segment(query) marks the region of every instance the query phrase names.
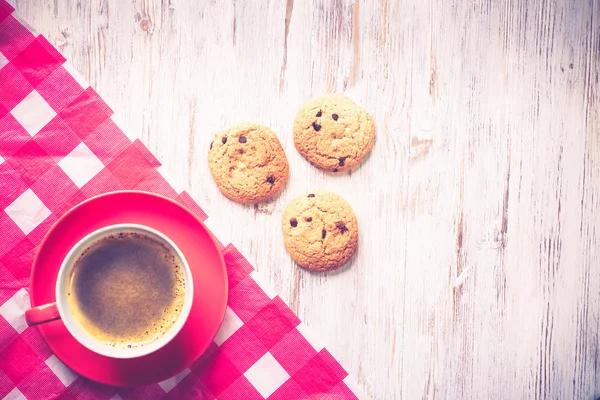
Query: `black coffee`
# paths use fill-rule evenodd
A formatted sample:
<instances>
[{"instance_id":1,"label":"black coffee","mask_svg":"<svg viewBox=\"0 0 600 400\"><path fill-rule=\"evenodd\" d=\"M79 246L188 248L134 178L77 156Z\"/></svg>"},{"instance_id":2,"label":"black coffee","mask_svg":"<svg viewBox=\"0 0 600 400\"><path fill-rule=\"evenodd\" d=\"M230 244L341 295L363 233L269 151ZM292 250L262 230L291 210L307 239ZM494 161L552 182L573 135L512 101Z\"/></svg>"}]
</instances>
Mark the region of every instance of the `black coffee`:
<instances>
[{"instance_id":1,"label":"black coffee","mask_svg":"<svg viewBox=\"0 0 600 400\"><path fill-rule=\"evenodd\" d=\"M75 263L70 277L68 298L74 316L92 337L109 345L117 347L139 347L159 339L175 322L183 307L185 295L185 285L183 267L177 254L164 243L146 234L134 232L122 232L104 237L91 244L81 255Z\"/></svg>"}]
</instances>

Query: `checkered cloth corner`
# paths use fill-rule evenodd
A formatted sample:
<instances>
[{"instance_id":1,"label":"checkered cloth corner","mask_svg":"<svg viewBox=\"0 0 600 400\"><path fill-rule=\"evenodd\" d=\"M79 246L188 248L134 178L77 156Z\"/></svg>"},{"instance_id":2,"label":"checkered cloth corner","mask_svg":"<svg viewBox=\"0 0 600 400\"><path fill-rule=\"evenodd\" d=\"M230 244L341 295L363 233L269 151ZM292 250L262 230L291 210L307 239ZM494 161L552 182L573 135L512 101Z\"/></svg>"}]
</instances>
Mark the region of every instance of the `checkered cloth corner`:
<instances>
[{"instance_id":1,"label":"checkered cloth corner","mask_svg":"<svg viewBox=\"0 0 600 400\"><path fill-rule=\"evenodd\" d=\"M114 122L113 112L70 66L65 59L43 36L35 34L16 18L10 5L0 0L0 398L7 399L194 399L354 399L362 397L345 370L325 348L308 339L304 326L282 300L261 284L254 269L233 245L222 242L229 282L229 297L225 320L212 345L191 367L174 377L159 383L130 389L122 389L101 385L78 376L52 354L36 328L25 324L24 312L30 305L28 290L30 269L37 246L53 223L69 209L87 198L106 192L123 189L146 190L166 196L187 206L211 227L214 223L185 191L176 191L162 174L159 162L139 140L131 141Z\"/></svg>"}]
</instances>

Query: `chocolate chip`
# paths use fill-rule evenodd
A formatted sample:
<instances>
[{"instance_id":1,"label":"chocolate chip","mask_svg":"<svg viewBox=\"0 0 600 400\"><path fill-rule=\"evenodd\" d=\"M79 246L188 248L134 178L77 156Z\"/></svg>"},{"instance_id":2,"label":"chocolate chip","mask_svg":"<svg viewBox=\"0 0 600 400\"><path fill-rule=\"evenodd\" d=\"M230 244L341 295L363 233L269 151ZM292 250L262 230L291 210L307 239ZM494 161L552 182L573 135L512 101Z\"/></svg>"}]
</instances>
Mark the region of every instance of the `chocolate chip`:
<instances>
[{"instance_id":1,"label":"chocolate chip","mask_svg":"<svg viewBox=\"0 0 600 400\"><path fill-rule=\"evenodd\" d=\"M339 166L344 166L345 164L345 159L348 157L340 157L339 160Z\"/></svg>"},{"instance_id":2,"label":"chocolate chip","mask_svg":"<svg viewBox=\"0 0 600 400\"><path fill-rule=\"evenodd\" d=\"M326 231L324 228L322 231L322 238L324 239L326 235Z\"/></svg>"},{"instance_id":3,"label":"chocolate chip","mask_svg":"<svg viewBox=\"0 0 600 400\"><path fill-rule=\"evenodd\" d=\"M227 141L227 137L223 137L221 140L224 145Z\"/></svg>"},{"instance_id":4,"label":"chocolate chip","mask_svg":"<svg viewBox=\"0 0 600 400\"><path fill-rule=\"evenodd\" d=\"M313 122L313 124L312 125L315 131L319 131L321 128L321 124L320 126L317 122Z\"/></svg>"},{"instance_id":5,"label":"chocolate chip","mask_svg":"<svg viewBox=\"0 0 600 400\"><path fill-rule=\"evenodd\" d=\"M298 223L297 219L295 218L291 218L290 220L290 224L292 227L296 227Z\"/></svg>"},{"instance_id":6,"label":"chocolate chip","mask_svg":"<svg viewBox=\"0 0 600 400\"><path fill-rule=\"evenodd\" d=\"M305 218L306 222L311 222L312 221L312 217L307 217Z\"/></svg>"},{"instance_id":7,"label":"chocolate chip","mask_svg":"<svg viewBox=\"0 0 600 400\"><path fill-rule=\"evenodd\" d=\"M311 193L311 194L308 195L309 198L311 198L315 197L315 195Z\"/></svg>"},{"instance_id":8,"label":"chocolate chip","mask_svg":"<svg viewBox=\"0 0 600 400\"><path fill-rule=\"evenodd\" d=\"M316 115L316 117L321 117L322 116L322 112L320 109Z\"/></svg>"},{"instance_id":9,"label":"chocolate chip","mask_svg":"<svg viewBox=\"0 0 600 400\"><path fill-rule=\"evenodd\" d=\"M241 143L245 143L247 142L247 138L244 136L240 136L239 138L239 142Z\"/></svg>"},{"instance_id":10,"label":"chocolate chip","mask_svg":"<svg viewBox=\"0 0 600 400\"><path fill-rule=\"evenodd\" d=\"M336 168L332 171L334 172L338 172L338 168Z\"/></svg>"},{"instance_id":11,"label":"chocolate chip","mask_svg":"<svg viewBox=\"0 0 600 400\"><path fill-rule=\"evenodd\" d=\"M273 177L272 175L268 177L267 180L268 183L273 184L275 181L274 175Z\"/></svg>"},{"instance_id":12,"label":"chocolate chip","mask_svg":"<svg viewBox=\"0 0 600 400\"><path fill-rule=\"evenodd\" d=\"M336 222L336 227L341 230L342 233L348 231L347 227L346 227L345 223L341 222Z\"/></svg>"},{"instance_id":13,"label":"chocolate chip","mask_svg":"<svg viewBox=\"0 0 600 400\"><path fill-rule=\"evenodd\" d=\"M213 146L213 142L211 142L210 147L211 150Z\"/></svg>"},{"instance_id":14,"label":"chocolate chip","mask_svg":"<svg viewBox=\"0 0 600 400\"><path fill-rule=\"evenodd\" d=\"M333 120L337 121L339 117L337 114L332 114L332 116Z\"/></svg>"}]
</instances>

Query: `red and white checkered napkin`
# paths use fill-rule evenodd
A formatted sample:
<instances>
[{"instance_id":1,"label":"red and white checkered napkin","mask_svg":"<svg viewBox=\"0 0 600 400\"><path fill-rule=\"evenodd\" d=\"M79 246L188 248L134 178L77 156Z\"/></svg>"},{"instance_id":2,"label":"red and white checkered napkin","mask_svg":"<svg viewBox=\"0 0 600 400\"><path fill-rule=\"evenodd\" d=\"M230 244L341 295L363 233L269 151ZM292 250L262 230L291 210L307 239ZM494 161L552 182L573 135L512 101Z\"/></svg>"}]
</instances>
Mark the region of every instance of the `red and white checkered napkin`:
<instances>
[{"instance_id":1,"label":"red and white checkered napkin","mask_svg":"<svg viewBox=\"0 0 600 400\"><path fill-rule=\"evenodd\" d=\"M205 221L209 218L185 191L179 193L170 186L157 167L161 165L139 140L132 141L114 124L112 111L95 92L84 83L65 61L64 57L41 35L37 36L11 15L14 10L8 3L0 0L0 399L82 398L87 399L264 399L355 399L361 396L346 372L326 349L307 339L303 324L283 302L260 284L253 268L231 243L224 247L230 290L225 321L213 344L191 367L178 375L160 383L126 390L101 385L80 377L63 364L52 354L36 328L25 325L24 312L30 305L28 292L30 268L36 248L51 225L70 208L91 196L120 189L137 189L155 192L180 201Z\"/></svg>"}]
</instances>

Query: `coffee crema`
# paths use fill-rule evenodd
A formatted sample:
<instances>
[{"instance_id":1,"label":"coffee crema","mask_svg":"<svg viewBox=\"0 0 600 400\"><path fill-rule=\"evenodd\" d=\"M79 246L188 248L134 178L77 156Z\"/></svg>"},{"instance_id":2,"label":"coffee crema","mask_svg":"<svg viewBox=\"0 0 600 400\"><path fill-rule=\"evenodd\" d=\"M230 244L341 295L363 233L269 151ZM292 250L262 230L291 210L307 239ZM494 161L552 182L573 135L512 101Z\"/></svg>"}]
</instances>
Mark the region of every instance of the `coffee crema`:
<instances>
[{"instance_id":1,"label":"coffee crema","mask_svg":"<svg viewBox=\"0 0 600 400\"><path fill-rule=\"evenodd\" d=\"M108 235L95 241L85 249L74 264L69 280L68 302L74 317L91 337L109 346L128 348L144 346L162 337L175 323L183 308L185 297L185 280L182 262L176 253L162 241L144 233L126 231Z\"/></svg>"}]
</instances>

